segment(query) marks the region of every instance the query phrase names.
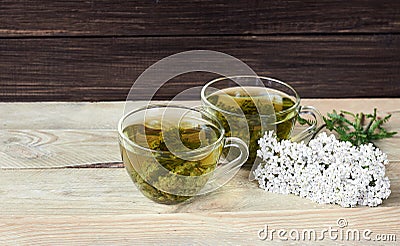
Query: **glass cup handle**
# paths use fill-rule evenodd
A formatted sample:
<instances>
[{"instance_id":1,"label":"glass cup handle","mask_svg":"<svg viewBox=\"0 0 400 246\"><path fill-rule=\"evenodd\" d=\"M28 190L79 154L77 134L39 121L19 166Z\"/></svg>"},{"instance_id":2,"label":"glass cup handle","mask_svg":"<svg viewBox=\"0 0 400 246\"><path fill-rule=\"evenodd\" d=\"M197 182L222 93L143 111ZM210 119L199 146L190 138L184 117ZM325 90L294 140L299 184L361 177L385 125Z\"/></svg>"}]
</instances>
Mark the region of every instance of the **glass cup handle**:
<instances>
[{"instance_id":1,"label":"glass cup handle","mask_svg":"<svg viewBox=\"0 0 400 246\"><path fill-rule=\"evenodd\" d=\"M198 194L199 195L208 193L213 191L221 187L234 177L239 170L242 165L247 161L249 154L248 148L245 142L239 138L233 137L226 137L225 142L224 149L229 147L229 151L224 161L219 164L214 171L212 175L205 186Z\"/></svg>"},{"instance_id":2,"label":"glass cup handle","mask_svg":"<svg viewBox=\"0 0 400 246\"><path fill-rule=\"evenodd\" d=\"M249 151L247 146L245 142L242 140L236 137L228 137L225 139L225 143L224 148L237 148L240 152L240 154L233 160L226 164L221 164L218 171L222 174L220 175L225 175L224 169L227 173L233 170L235 170L235 168L240 168L247 160L249 155ZM231 153L229 153L228 156L229 157Z\"/></svg>"},{"instance_id":3,"label":"glass cup handle","mask_svg":"<svg viewBox=\"0 0 400 246\"><path fill-rule=\"evenodd\" d=\"M322 121L323 123L322 116L319 111L315 108L311 106L302 106L299 111L299 115L311 115L313 118L313 120L310 120L311 125L296 135L291 137L291 141L296 142L304 141L305 139L310 138L308 137L313 138L316 133L320 130L321 126L318 126Z\"/></svg>"}]
</instances>

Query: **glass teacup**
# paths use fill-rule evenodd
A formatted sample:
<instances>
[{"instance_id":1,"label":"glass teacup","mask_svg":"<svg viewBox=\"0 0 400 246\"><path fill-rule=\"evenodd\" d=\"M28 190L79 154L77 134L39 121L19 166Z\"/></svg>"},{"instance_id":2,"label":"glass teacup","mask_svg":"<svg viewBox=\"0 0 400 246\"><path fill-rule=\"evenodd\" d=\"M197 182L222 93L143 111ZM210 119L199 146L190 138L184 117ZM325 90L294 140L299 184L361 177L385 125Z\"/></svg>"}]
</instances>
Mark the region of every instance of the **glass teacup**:
<instances>
[{"instance_id":1,"label":"glass teacup","mask_svg":"<svg viewBox=\"0 0 400 246\"><path fill-rule=\"evenodd\" d=\"M225 129L225 136L230 137L238 137L248 144L249 148L249 158L246 166L250 166L255 163L258 147L258 140L267 131L273 130L279 139L291 139L294 141L300 141L305 140L313 135L316 131L318 122L316 118L320 118L320 113L315 108L308 106L300 106L300 98L297 92L289 85L281 81L267 77L253 76L234 76L218 78L208 83L202 88L201 95L202 104L208 108L210 113L217 117ZM293 137L292 133L298 114L309 114L313 119L309 121L311 125Z\"/></svg>"},{"instance_id":2,"label":"glass teacup","mask_svg":"<svg viewBox=\"0 0 400 246\"><path fill-rule=\"evenodd\" d=\"M145 196L158 203L171 204L182 202L194 196L210 192L220 187L232 178L248 158L248 150L246 145L241 139L233 137L226 137L224 128L214 116L203 109L172 105L149 105L130 112L123 116L118 124L119 141L122 159L129 175L138 188ZM229 150L229 154L220 160L222 149Z\"/></svg>"}]
</instances>

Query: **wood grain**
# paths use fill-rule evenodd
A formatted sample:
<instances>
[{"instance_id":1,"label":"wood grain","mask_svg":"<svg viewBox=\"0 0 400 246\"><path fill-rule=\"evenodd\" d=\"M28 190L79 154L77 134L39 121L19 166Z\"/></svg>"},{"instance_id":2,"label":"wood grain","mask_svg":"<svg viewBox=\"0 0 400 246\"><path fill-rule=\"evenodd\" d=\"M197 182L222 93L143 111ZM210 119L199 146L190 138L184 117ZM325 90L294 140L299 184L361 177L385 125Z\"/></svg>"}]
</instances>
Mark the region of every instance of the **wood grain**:
<instances>
[{"instance_id":1,"label":"wood grain","mask_svg":"<svg viewBox=\"0 0 400 246\"><path fill-rule=\"evenodd\" d=\"M32 216L61 215L65 216L137 214L198 213L225 212L273 211L284 210L311 210L329 210L341 208L336 205L320 205L309 200L292 195L285 195L270 193L257 188L257 183L248 181L249 170L242 170L225 186L212 193L194 198L184 203L176 205L164 205L155 203L146 198L138 191L126 172L123 168L74 168L70 169L36 169L24 170L18 169L8 170L0 169L0 193L2 198L0 218L8 215L21 216ZM380 207L400 207L400 162L391 162L387 167L387 174L390 179L392 194Z\"/></svg>"},{"instance_id":2,"label":"wood grain","mask_svg":"<svg viewBox=\"0 0 400 246\"><path fill-rule=\"evenodd\" d=\"M263 245L267 244L281 245L282 241L275 237L273 241L260 241L257 235L259 230L263 229L265 225L277 230L282 229L289 231L295 229L301 231L309 229L313 229L319 233L330 226L334 229L338 229L336 221L341 218L345 218L349 223L346 229L363 231L368 229L372 231L371 238L383 233L399 235L400 231L398 227L400 208L375 208L373 218L371 214L371 209L362 208L360 209L350 209L286 211L277 211L233 213L181 214L127 214L100 216L96 215L70 216L52 215L51 219L41 216L7 216L0 218L0 242L22 245L35 244L42 244L77 245L107 244L130 245L153 245L157 244L170 245L184 244L189 245ZM329 245L343 245L347 241L335 240L325 237L325 241L313 242L304 241L307 243ZM350 241L350 245L376 245L377 242L362 240L360 241ZM296 242L290 240L283 245L291 245ZM383 242L394 246L396 242Z\"/></svg>"},{"instance_id":3,"label":"wood grain","mask_svg":"<svg viewBox=\"0 0 400 246\"><path fill-rule=\"evenodd\" d=\"M3 199L0 212L1 216L12 214L16 216L43 215L50 215L54 214L61 215L103 215L134 214L139 212L143 214L164 213L211 212L230 211L250 211L260 209L264 211L286 209L295 210L309 208L337 208L336 206L326 205L319 205L307 200L294 196L284 196L265 192L257 187L256 183L248 182L248 171L244 170L227 185L214 193L196 198L184 204L174 205L167 205L157 204L147 199L138 191L126 172L124 168L83 168L75 169L21 170L0 170L1 195ZM283 197L287 197L291 202L283 206L275 201ZM25 189L28 184L29 189ZM394 201L396 205L396 196Z\"/></svg>"},{"instance_id":4,"label":"wood grain","mask_svg":"<svg viewBox=\"0 0 400 246\"><path fill-rule=\"evenodd\" d=\"M97 101L124 100L137 77L150 65L167 56L183 51L195 49L208 49L220 51L232 55L245 62L258 74L279 78L295 87L302 97L328 97L332 98L357 97L400 97L400 35L351 36L292 36L264 36L174 37L100 38L15 39L0 39L0 101ZM183 75L171 80L159 90L154 98L159 100L170 99L178 93L195 86L201 86L218 76L210 73L199 72ZM149 84L136 90L136 95L144 95ZM200 98L197 92L196 95L188 94L185 99L195 100ZM211 62L202 58L197 62Z\"/></svg>"},{"instance_id":5,"label":"wood grain","mask_svg":"<svg viewBox=\"0 0 400 246\"><path fill-rule=\"evenodd\" d=\"M62 129L76 130L89 129L116 129L117 123L120 118L124 113L125 101L118 101L116 102L56 102L22 103L0 103L0 115L2 116L0 124L1 129L15 130ZM375 107L379 109L378 114L384 115L390 113L393 115L389 126L393 130L400 130L400 98L396 98L344 99L318 99L302 98L301 105L315 106L323 114L330 112L334 109L338 110L340 109L355 112L372 112ZM143 101L135 101L128 104L129 108L132 109L145 106L147 102ZM175 102L188 106L196 106L202 104L198 101L180 101ZM164 103L167 101L150 101L155 104Z\"/></svg>"},{"instance_id":6,"label":"wood grain","mask_svg":"<svg viewBox=\"0 0 400 246\"><path fill-rule=\"evenodd\" d=\"M72 166L89 167L100 166L104 163L116 164L120 162L120 154L117 139L118 134L116 130L118 120L124 113L124 102L78 103L52 103L0 103L0 115L2 115L0 134L0 169L9 168L50 168ZM302 105L316 106L324 115L334 109L341 109L356 112L372 112L374 107L378 107L380 116L392 112L392 118L387 126L392 131L400 132L400 99L303 99ZM377 142L378 146L386 153L390 161L400 161L400 155L398 148L400 141L399 134L393 138ZM146 102L139 101L128 104L131 109L143 106ZM199 101L183 101L179 103L189 106L200 105ZM153 103L160 103L160 100Z\"/></svg>"},{"instance_id":7,"label":"wood grain","mask_svg":"<svg viewBox=\"0 0 400 246\"><path fill-rule=\"evenodd\" d=\"M264 1L250 0L246 1L206 0L183 1L178 0L158 1L73 1L25 0L19 1L5 0L0 2L0 71L0 101L109 101L125 99L134 80L151 64L171 54L192 49L207 49L216 50L233 55L247 63L259 74L278 78L293 84L304 97L350 98L355 97L399 97L400 58L400 2L395 0L350 1L328 0L315 1L281 0ZM172 80L155 95L160 100L169 99L183 90L202 85L216 76L212 74L192 73ZM138 95L145 93L145 88L140 88ZM194 97L187 95L187 99Z\"/></svg>"},{"instance_id":8,"label":"wood grain","mask_svg":"<svg viewBox=\"0 0 400 246\"><path fill-rule=\"evenodd\" d=\"M0 130L0 164L0 168L49 168L101 163L114 162L120 162L120 154L118 146L117 132L114 130L92 130L88 129L80 130L65 130L58 129L54 130Z\"/></svg>"},{"instance_id":9,"label":"wood grain","mask_svg":"<svg viewBox=\"0 0 400 246\"><path fill-rule=\"evenodd\" d=\"M386 171L391 181L392 195L378 208L361 207L350 209L332 205L320 205L293 195L272 194L257 188L257 183L248 181L248 171L242 170L225 186L210 194L193 198L184 203L170 206L154 203L141 195L123 168L90 168L99 158L104 162L110 158L117 158L119 153L115 139L115 124L123 109L123 102L107 103L0 103L0 114L2 118L0 133L0 231L0 245L45 245L49 244L72 245L128 245L181 244L216 245L253 245L278 244L291 245L295 243L321 245L373 245L380 244L396 246L396 242L354 241L332 240L326 237L324 241L282 241L275 236L274 240L260 241L256 233L267 225L269 229L312 230L319 232L330 227L337 228L337 220L342 218L348 221L347 229L372 230L371 238L378 234L400 235L400 165L398 148L400 137L392 138L389 145L383 145L382 150L393 154ZM353 111L370 111L375 107L380 109L379 114L393 113L393 118L388 126L394 130L400 130L399 99L304 99L302 104L317 106L323 114L335 108ZM57 153L70 160L63 164L79 163L78 168L61 168L59 163L64 163L55 155L41 155L37 150L53 150L58 146ZM15 163L8 165L10 158L3 155L14 155ZM36 168L26 168L27 164L38 163ZM41 168L46 161L51 168ZM134 102L138 108L144 102ZM18 146L12 151L3 149ZM186 104L199 102L193 101Z\"/></svg>"},{"instance_id":10,"label":"wood grain","mask_svg":"<svg viewBox=\"0 0 400 246\"><path fill-rule=\"evenodd\" d=\"M398 33L400 29L399 1L393 0L381 0L365 1L359 0L347 1L331 0L309 1L258 1L254 0L244 1L213 1L209 0L181 1L177 0L159 1L51 1L47 0L35 1L25 0L21 1L3 0L0 4L0 36L6 37L35 36L139 36L186 35L216 35L310 33Z\"/></svg>"},{"instance_id":11,"label":"wood grain","mask_svg":"<svg viewBox=\"0 0 400 246\"><path fill-rule=\"evenodd\" d=\"M116 129L118 120L123 116L125 102L99 102L95 103L81 102L71 102L67 103L63 102L20 103L0 103L0 112L2 116L0 124L2 130L54 130L58 129L67 130L72 130L93 129L91 130L106 129L111 130ZM134 102L137 107L143 106L144 102Z\"/></svg>"}]
</instances>

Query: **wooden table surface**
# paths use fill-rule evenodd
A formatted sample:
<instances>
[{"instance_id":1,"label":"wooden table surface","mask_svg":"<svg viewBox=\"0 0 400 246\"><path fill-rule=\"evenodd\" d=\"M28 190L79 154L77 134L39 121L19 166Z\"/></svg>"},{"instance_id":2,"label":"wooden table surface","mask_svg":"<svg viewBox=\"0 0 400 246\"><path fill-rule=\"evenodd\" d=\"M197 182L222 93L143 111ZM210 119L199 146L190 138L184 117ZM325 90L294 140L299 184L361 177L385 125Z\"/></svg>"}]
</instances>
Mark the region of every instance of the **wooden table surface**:
<instances>
[{"instance_id":1,"label":"wooden table surface","mask_svg":"<svg viewBox=\"0 0 400 246\"><path fill-rule=\"evenodd\" d=\"M131 181L121 163L117 141L116 124L123 112L124 102L108 102L104 103L0 103L0 245L52 244L81 245L186 244L198 244L211 245L222 244L259 245L283 243L278 239L263 241L258 238L258 231L266 225L271 229L300 230L313 229L317 231L337 226L337 219L345 219L348 223L347 229L372 230L371 238L378 234L395 234L400 242L400 135L377 144L387 154L391 162L387 167L387 174L391 181L392 194L380 207L342 208L336 205L320 205L296 196L268 193L258 188L256 183L247 180L248 171L242 170L225 186L210 194L198 197L180 205L161 205L144 198ZM400 99L305 99L301 104L317 106L323 114L334 109L369 112L376 106L381 114L392 113L393 117L387 127L400 133ZM314 244L343 244L347 241L326 239ZM360 242L350 241L351 244L371 244L375 242L362 240ZM288 240L287 244L309 242ZM384 245L393 245L397 242L379 242Z\"/></svg>"}]
</instances>

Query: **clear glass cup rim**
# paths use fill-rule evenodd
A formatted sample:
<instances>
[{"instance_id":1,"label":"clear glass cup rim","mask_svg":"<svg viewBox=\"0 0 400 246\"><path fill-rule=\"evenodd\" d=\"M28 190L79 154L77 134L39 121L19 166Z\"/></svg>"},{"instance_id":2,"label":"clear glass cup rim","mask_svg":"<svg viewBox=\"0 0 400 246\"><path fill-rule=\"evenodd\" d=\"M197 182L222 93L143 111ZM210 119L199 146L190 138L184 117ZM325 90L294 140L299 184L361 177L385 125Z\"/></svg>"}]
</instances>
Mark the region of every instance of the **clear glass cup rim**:
<instances>
[{"instance_id":1,"label":"clear glass cup rim","mask_svg":"<svg viewBox=\"0 0 400 246\"><path fill-rule=\"evenodd\" d=\"M184 153L194 153L201 152L217 145L224 139L225 130L219 121L213 115L209 113L205 110L200 110L196 108L192 108L180 105L162 104L150 104L145 106L135 109L129 112L122 116L118 123L117 129L118 131L119 137L126 141L130 145L142 150L154 153L162 153L169 154L172 152L168 151L154 150L140 145L136 143L127 137L123 132L124 129L122 127L123 123L127 118L133 114L149 109L156 108L177 108L184 109L192 111L196 111L202 114L205 114L216 122L216 124L214 122L209 122L215 126L217 123L217 127L220 135L218 139L214 142L206 146L205 146ZM178 154L181 152L174 152ZM202 120L210 121L206 119Z\"/></svg>"},{"instance_id":2,"label":"clear glass cup rim","mask_svg":"<svg viewBox=\"0 0 400 246\"><path fill-rule=\"evenodd\" d=\"M215 110L224 112L224 113L241 117L244 115L228 111L220 108L208 101L207 97L206 96L206 91L211 85L221 81L229 79L230 80L234 79L247 78L253 78L270 81L274 82L283 86L287 88L292 91L296 100L295 104L291 107L287 109L277 112L275 112L277 115L286 114L291 112L298 108L300 104L300 100L301 100L297 92L293 87L286 83L277 79L276 79L269 77L253 75L236 75L234 76L220 77L212 80L203 86L201 90L201 98L207 105L207 106L212 108ZM269 117L269 115L259 115L259 117Z\"/></svg>"}]
</instances>

